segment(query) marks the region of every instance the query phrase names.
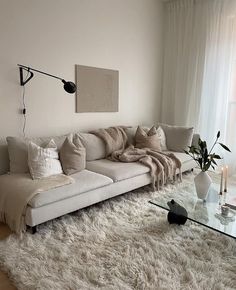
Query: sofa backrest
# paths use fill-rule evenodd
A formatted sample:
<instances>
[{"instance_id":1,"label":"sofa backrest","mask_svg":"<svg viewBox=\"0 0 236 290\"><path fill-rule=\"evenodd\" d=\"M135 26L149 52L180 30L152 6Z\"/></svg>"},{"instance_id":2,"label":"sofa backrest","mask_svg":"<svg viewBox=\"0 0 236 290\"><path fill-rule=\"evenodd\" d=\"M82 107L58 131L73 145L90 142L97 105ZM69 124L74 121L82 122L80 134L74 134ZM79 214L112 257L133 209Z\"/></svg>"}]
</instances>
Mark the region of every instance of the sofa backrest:
<instances>
[{"instance_id":1,"label":"sofa backrest","mask_svg":"<svg viewBox=\"0 0 236 290\"><path fill-rule=\"evenodd\" d=\"M106 154L106 150L104 141L100 138L93 134L89 133L79 133L81 132L77 133L77 134L86 150L86 159L87 161L91 161L105 158Z\"/></svg>"},{"instance_id":2,"label":"sofa backrest","mask_svg":"<svg viewBox=\"0 0 236 290\"><path fill-rule=\"evenodd\" d=\"M45 146L52 138L59 149L61 147L66 137L71 136L69 135L58 136L46 137L33 138L11 137L7 137L7 147L5 142L0 148L0 174L3 174L10 170L13 173L29 173L28 162L28 145L29 141L33 141L35 143L40 146Z\"/></svg>"},{"instance_id":3,"label":"sofa backrest","mask_svg":"<svg viewBox=\"0 0 236 290\"><path fill-rule=\"evenodd\" d=\"M0 175L7 173L10 169L10 162L11 162L11 169L15 173L19 173L28 172L27 159L27 145L30 139L37 144L42 146L46 144L50 139L54 139L59 149L60 148L65 139L69 134L68 135L47 137L31 138L11 137L7 137L9 144L9 148L7 144L6 139L0 139ZM82 143L86 150L86 160L89 161L105 158L105 144L103 140L93 134L87 133L77 133L80 138ZM12 154L10 154L12 161L10 160L8 150Z\"/></svg>"},{"instance_id":4,"label":"sofa backrest","mask_svg":"<svg viewBox=\"0 0 236 290\"><path fill-rule=\"evenodd\" d=\"M105 143L98 137L93 134L89 133L77 133L80 137L82 143L86 150L86 159L87 161L91 161L105 158ZM0 139L0 175L4 174L8 172L9 172L10 166L9 156L7 143L5 139ZM65 135L63 136L55 137L35 138L31 138L33 139L31 140L40 145L51 138L55 138L59 147L62 143L64 138L69 135ZM199 134L194 134L193 137L192 144L196 145L198 144ZM134 133L135 135L135 131L132 127L129 133L129 139L132 140Z\"/></svg>"}]
</instances>

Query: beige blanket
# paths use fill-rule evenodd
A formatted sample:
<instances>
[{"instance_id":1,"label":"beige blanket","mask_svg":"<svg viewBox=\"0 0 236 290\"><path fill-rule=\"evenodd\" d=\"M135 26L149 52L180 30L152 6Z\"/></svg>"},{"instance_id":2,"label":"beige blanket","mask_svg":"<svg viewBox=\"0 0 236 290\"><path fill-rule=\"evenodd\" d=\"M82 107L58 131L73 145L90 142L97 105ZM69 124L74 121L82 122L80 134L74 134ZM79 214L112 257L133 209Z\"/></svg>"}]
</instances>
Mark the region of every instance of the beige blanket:
<instances>
[{"instance_id":1,"label":"beige blanket","mask_svg":"<svg viewBox=\"0 0 236 290\"><path fill-rule=\"evenodd\" d=\"M36 180L32 180L29 174L8 174L0 176L0 221L7 224L13 232L19 233L26 230L25 218L26 208L29 201L38 193L45 191L68 184L75 182L72 178L62 174L56 175L41 179Z\"/></svg>"},{"instance_id":2,"label":"beige blanket","mask_svg":"<svg viewBox=\"0 0 236 290\"><path fill-rule=\"evenodd\" d=\"M106 150L106 157L110 156L114 151L121 150L125 149L126 145L128 139L124 129L125 127L109 127L111 128L104 129L100 129L90 132L90 133L94 134L99 137L105 142Z\"/></svg>"},{"instance_id":3,"label":"beige blanket","mask_svg":"<svg viewBox=\"0 0 236 290\"><path fill-rule=\"evenodd\" d=\"M152 183L153 187L159 189L159 185L164 185L170 180L175 182L177 173L179 173L180 180L182 179L181 170L181 162L174 154L170 153L166 153L153 150L147 148L141 149L136 148L132 146L125 148L127 141L127 136L123 128L124 127L113 127L106 129L100 129L96 131L90 132L101 138L105 142L106 146L106 153L107 159L114 161L125 162L139 162L145 165L150 168L150 172L152 179Z\"/></svg>"}]
</instances>

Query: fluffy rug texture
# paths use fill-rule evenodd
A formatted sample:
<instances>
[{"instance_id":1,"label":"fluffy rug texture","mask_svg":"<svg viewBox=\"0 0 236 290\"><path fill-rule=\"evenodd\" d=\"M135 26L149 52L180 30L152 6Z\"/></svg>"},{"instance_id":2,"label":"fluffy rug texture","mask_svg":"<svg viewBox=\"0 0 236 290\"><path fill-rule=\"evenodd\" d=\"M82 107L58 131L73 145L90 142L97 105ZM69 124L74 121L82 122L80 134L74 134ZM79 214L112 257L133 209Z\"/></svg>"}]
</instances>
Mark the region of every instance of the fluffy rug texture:
<instances>
[{"instance_id":1,"label":"fluffy rug texture","mask_svg":"<svg viewBox=\"0 0 236 290\"><path fill-rule=\"evenodd\" d=\"M39 289L48 290L102 289L106 290L151 289L155 290L186 289L212 289L217 290L236 289L236 241L230 238L189 221L183 226L169 225L166 219L167 212L152 205L148 201L161 194L167 194L175 189L184 194L193 190L193 174L184 176L182 183L174 186L170 185L161 191L153 192L147 187L117 197L39 226L39 232L34 235L26 233L21 240L13 234L5 240L0 242L0 266L6 272L19 290Z\"/></svg>"}]
</instances>

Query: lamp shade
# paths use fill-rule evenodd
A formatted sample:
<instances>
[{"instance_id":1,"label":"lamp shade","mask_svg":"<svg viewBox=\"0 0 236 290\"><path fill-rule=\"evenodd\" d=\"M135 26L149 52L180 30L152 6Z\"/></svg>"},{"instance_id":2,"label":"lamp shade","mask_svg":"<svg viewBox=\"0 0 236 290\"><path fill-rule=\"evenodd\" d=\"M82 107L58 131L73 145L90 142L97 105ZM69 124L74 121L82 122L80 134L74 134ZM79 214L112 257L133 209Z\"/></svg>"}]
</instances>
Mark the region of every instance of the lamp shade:
<instances>
[{"instance_id":1,"label":"lamp shade","mask_svg":"<svg viewBox=\"0 0 236 290\"><path fill-rule=\"evenodd\" d=\"M69 93L71 94L75 92L76 90L76 86L73 82L69 81L62 80L62 81L64 85L64 90Z\"/></svg>"}]
</instances>

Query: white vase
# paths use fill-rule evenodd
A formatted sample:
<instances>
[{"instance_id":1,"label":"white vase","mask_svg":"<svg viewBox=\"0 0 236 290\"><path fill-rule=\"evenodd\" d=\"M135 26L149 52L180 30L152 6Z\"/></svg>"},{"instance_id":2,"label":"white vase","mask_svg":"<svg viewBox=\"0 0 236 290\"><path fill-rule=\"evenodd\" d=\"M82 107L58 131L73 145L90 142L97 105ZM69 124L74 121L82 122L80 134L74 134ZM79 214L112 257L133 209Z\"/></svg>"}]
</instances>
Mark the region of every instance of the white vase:
<instances>
[{"instance_id":1,"label":"white vase","mask_svg":"<svg viewBox=\"0 0 236 290\"><path fill-rule=\"evenodd\" d=\"M198 198L204 200L207 198L207 195L211 185L212 181L210 177L207 172L205 172L201 171L194 179L195 186Z\"/></svg>"}]
</instances>

